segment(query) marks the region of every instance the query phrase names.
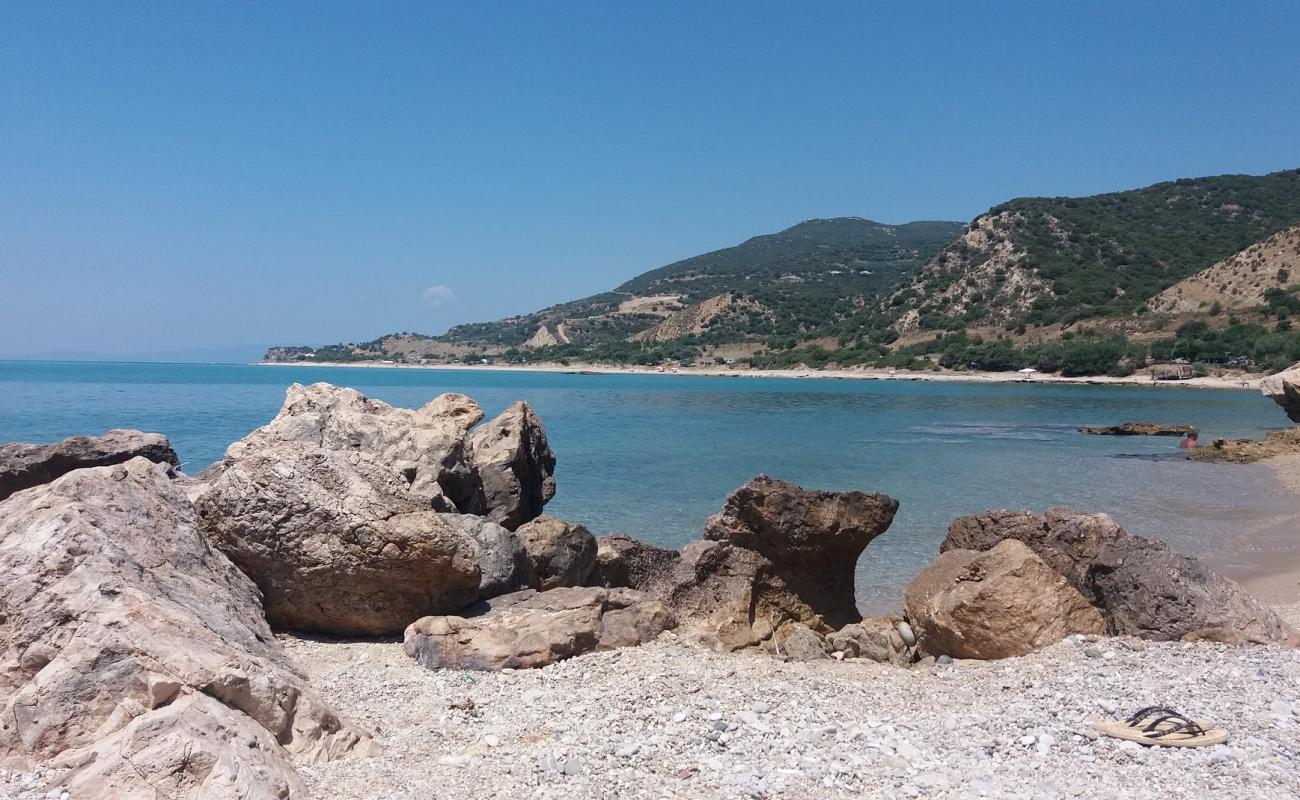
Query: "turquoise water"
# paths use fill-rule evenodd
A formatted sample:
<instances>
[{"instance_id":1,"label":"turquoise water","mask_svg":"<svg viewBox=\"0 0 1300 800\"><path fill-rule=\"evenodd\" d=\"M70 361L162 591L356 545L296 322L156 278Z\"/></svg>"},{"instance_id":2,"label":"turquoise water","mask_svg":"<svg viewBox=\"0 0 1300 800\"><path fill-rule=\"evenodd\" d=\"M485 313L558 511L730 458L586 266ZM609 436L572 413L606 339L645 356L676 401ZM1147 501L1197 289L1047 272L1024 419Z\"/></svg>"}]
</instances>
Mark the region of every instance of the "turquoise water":
<instances>
[{"instance_id":1,"label":"turquoise water","mask_svg":"<svg viewBox=\"0 0 1300 800\"><path fill-rule=\"evenodd\" d=\"M679 546L695 537L728 492L759 472L819 488L882 491L901 499L895 525L871 545L859 566L860 594L866 609L892 607L909 578L933 557L949 521L959 515L997 507L1037 509L1059 504L1111 513L1133 532L1162 536L1181 549L1231 564L1245 534L1288 510L1286 496L1271 490L1266 468L1202 465L1178 459L1177 439L1085 436L1074 431L1079 426L1137 420L1195 424L1209 436L1257 436L1286 422L1276 405L1254 392L1023 384L985 385L942 383L624 375L208 365L0 362L0 441L45 441L122 426L167 433L191 473L220 458L227 445L275 416L289 383L323 381L347 385L395 405L415 407L444 391L464 392L494 414L518 398L531 402L541 415L558 459L558 494L547 512L582 522L598 534L618 530L664 545Z\"/></svg>"}]
</instances>

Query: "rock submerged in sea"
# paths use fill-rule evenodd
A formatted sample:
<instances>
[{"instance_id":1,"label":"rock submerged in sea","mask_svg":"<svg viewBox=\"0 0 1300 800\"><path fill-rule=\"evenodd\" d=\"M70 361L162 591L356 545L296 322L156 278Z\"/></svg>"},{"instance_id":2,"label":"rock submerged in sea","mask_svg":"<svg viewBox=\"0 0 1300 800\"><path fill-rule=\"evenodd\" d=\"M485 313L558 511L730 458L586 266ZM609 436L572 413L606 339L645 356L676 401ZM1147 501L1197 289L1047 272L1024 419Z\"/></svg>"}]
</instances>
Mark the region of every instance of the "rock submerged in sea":
<instances>
[{"instance_id":1,"label":"rock submerged in sea","mask_svg":"<svg viewBox=\"0 0 1300 800\"><path fill-rule=\"evenodd\" d=\"M0 645L0 760L31 759L60 770L59 781L75 798L93 800L127 797L202 797L268 800L301 794L303 788L292 762L321 762L350 753L365 754L379 750L367 734L339 717L312 689L280 649L266 624L257 587L199 535L194 508L164 467L139 456L120 465L80 469L0 502L0 599L5 634Z\"/></svg>"},{"instance_id":2,"label":"rock submerged in sea","mask_svg":"<svg viewBox=\"0 0 1300 800\"><path fill-rule=\"evenodd\" d=\"M554 460L539 420L526 404L515 404L496 420L474 429L484 415L472 399L445 393L418 410L395 408L350 389L320 383L306 387L294 384L275 420L228 447L223 466L197 501L204 534L255 581L264 594L268 620L274 627L341 635L396 634L421 615L455 611L480 598L525 586L526 553L510 529L535 517L554 492Z\"/></svg>"},{"instance_id":3,"label":"rock submerged in sea","mask_svg":"<svg viewBox=\"0 0 1300 800\"><path fill-rule=\"evenodd\" d=\"M1183 436L1189 434L1196 434L1199 430L1191 425L1173 424L1165 424L1149 422L1126 422L1118 425L1079 428L1080 432L1093 435L1134 436Z\"/></svg>"},{"instance_id":4,"label":"rock submerged in sea","mask_svg":"<svg viewBox=\"0 0 1300 800\"><path fill-rule=\"evenodd\" d=\"M101 436L74 436L52 444L11 443L0 445L0 501L16 492L48 483L76 469L120 464L137 457L168 466L172 474L179 466L179 459L166 436L127 429L114 429Z\"/></svg>"}]
</instances>

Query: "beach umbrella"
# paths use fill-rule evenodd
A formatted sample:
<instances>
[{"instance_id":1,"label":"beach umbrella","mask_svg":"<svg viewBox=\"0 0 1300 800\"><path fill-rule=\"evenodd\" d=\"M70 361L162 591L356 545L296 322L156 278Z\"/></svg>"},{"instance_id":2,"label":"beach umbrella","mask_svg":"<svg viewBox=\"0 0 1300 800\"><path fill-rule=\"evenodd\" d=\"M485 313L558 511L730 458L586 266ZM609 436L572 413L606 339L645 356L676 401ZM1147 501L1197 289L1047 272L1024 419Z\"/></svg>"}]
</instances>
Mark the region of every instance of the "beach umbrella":
<instances>
[{"instance_id":1,"label":"beach umbrella","mask_svg":"<svg viewBox=\"0 0 1300 800\"><path fill-rule=\"evenodd\" d=\"M1036 373L1038 370L1029 367L1018 370L1018 373L1023 375L1024 379L1028 380L1032 374Z\"/></svg>"}]
</instances>

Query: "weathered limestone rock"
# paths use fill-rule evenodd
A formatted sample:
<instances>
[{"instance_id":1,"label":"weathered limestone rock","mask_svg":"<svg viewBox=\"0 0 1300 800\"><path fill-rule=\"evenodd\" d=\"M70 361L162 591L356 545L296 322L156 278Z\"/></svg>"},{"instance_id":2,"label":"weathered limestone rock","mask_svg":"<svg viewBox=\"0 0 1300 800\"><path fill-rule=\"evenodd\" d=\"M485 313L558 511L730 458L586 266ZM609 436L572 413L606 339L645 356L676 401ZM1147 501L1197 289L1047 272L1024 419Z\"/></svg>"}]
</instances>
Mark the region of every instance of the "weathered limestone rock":
<instances>
[{"instance_id":1,"label":"weathered limestone rock","mask_svg":"<svg viewBox=\"0 0 1300 800\"><path fill-rule=\"evenodd\" d=\"M797 622L786 622L775 631L770 642L772 653L789 661L804 661L821 660L830 658L831 648L824 636L805 625Z\"/></svg>"},{"instance_id":2,"label":"weathered limestone rock","mask_svg":"<svg viewBox=\"0 0 1300 800\"><path fill-rule=\"evenodd\" d=\"M161 434L140 432L136 430L115 429L102 436L75 436L56 443L42 445L14 443L0 445L0 501L18 491L48 483L75 469L120 464L138 456L175 468L179 466L179 460L168 439Z\"/></svg>"},{"instance_id":3,"label":"weathered limestone rock","mask_svg":"<svg viewBox=\"0 0 1300 800\"><path fill-rule=\"evenodd\" d=\"M555 457L549 447L541 422L527 403L517 402L496 418L475 429L469 436L468 444L472 460L480 479L487 517L511 530L541 514L544 506L555 494Z\"/></svg>"},{"instance_id":4,"label":"weathered limestone rock","mask_svg":"<svg viewBox=\"0 0 1300 800\"><path fill-rule=\"evenodd\" d=\"M198 534L195 510L162 467L138 457L120 465L76 470L46 485L19 493L0 504L0 604L4 635L0 639L0 759L41 760L71 770L60 778L77 798L168 797L253 798L294 796L301 790L290 759L312 762L378 749L365 733L345 722L315 694L278 647L265 621L256 586Z\"/></svg>"},{"instance_id":5,"label":"weathered limestone rock","mask_svg":"<svg viewBox=\"0 0 1300 800\"><path fill-rule=\"evenodd\" d=\"M1262 394L1274 400L1284 411L1292 422L1300 423L1300 363L1287 369L1263 379L1260 384Z\"/></svg>"},{"instance_id":6,"label":"weathered limestone rock","mask_svg":"<svg viewBox=\"0 0 1300 800\"><path fill-rule=\"evenodd\" d=\"M957 549L990 550L1006 538L1023 542L1101 611L1111 635L1132 635L1155 640L1177 640L1204 629L1237 630L1246 641L1300 644L1300 636L1236 583L1219 575L1195 558L1172 552L1164 542L1128 534L1107 515L1080 513L1067 508L1052 508L1044 516L1027 512L991 511L954 520L940 551Z\"/></svg>"},{"instance_id":7,"label":"weathered limestone rock","mask_svg":"<svg viewBox=\"0 0 1300 800\"><path fill-rule=\"evenodd\" d=\"M1073 634L1104 634L1105 626L1100 614L1069 582L1036 556L1030 548L1017 540L1005 540L986 552L950 549L920 573L908 586L905 596L905 612L917 635L920 649L932 655L947 655L959 658L993 659L1024 655Z\"/></svg>"},{"instance_id":8,"label":"weathered limestone rock","mask_svg":"<svg viewBox=\"0 0 1300 800\"><path fill-rule=\"evenodd\" d=\"M651 591L651 585L664 580L673 570L682 557L680 551L660 547L643 542L625 534L617 533L596 538L597 550L595 565L588 581L591 585L610 587L628 587L644 591Z\"/></svg>"},{"instance_id":9,"label":"weathered limestone rock","mask_svg":"<svg viewBox=\"0 0 1300 800\"><path fill-rule=\"evenodd\" d=\"M524 520L554 492L544 434L529 407L519 404L472 435L468 431L484 414L464 395L443 394L418 410L394 408L349 389L319 384L291 387L276 419L228 448L223 467L197 501L204 534L256 582L264 594L268 620L277 627L346 635L395 634L420 615L454 611L485 595L523 586L519 571L525 564L522 547L489 519ZM538 501L524 509L505 488L504 472L513 475L516 496ZM472 455L469 438L480 442Z\"/></svg>"},{"instance_id":10,"label":"weathered limestone rock","mask_svg":"<svg viewBox=\"0 0 1300 800\"><path fill-rule=\"evenodd\" d=\"M677 624L670 608L633 590L595 587L565 587L542 592L529 589L496 598L473 610L483 612L467 617L451 615L422 617L407 628L404 639L405 652L429 669L493 670L540 667L587 652L630 646L648 642Z\"/></svg>"},{"instance_id":11,"label":"weathered limestone rock","mask_svg":"<svg viewBox=\"0 0 1300 800\"><path fill-rule=\"evenodd\" d=\"M541 516L519 527L516 532L527 554L530 582L533 588L544 590L569 586L581 586L586 583L596 564L597 540L584 526L551 517Z\"/></svg>"},{"instance_id":12,"label":"weathered limestone rock","mask_svg":"<svg viewBox=\"0 0 1300 800\"><path fill-rule=\"evenodd\" d=\"M1093 435L1135 436L1180 436L1197 432L1197 428L1189 425L1146 422L1128 422L1117 425L1079 428L1080 432Z\"/></svg>"},{"instance_id":13,"label":"weathered limestone rock","mask_svg":"<svg viewBox=\"0 0 1300 800\"><path fill-rule=\"evenodd\" d=\"M844 627L826 637L832 650L844 652L847 657L864 659L901 666L913 661L913 652L898 632L896 619L879 617L872 617Z\"/></svg>"},{"instance_id":14,"label":"weathered limestone rock","mask_svg":"<svg viewBox=\"0 0 1300 800\"><path fill-rule=\"evenodd\" d=\"M758 553L767 558L788 588L834 628L861 620L855 601L854 576L858 558L869 542L889 527L898 508L897 501L884 495L858 492L828 492L807 490L795 485L759 475L727 497L723 510L706 522L704 539L726 542Z\"/></svg>"}]
</instances>

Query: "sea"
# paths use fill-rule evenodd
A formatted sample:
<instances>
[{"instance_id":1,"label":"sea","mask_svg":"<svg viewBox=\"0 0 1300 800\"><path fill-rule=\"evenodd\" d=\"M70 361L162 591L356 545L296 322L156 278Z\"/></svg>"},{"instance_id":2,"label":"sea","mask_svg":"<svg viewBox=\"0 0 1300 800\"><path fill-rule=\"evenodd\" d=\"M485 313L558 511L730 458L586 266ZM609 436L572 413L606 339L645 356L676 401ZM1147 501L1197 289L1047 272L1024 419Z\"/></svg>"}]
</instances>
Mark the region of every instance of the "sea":
<instances>
[{"instance_id":1,"label":"sea","mask_svg":"<svg viewBox=\"0 0 1300 800\"><path fill-rule=\"evenodd\" d=\"M1258 437L1287 423L1279 408L1255 391L1015 382L1006 384L510 371L136 363L0 362L0 441L45 442L122 427L165 433L191 473L221 458L228 445L274 417L290 384L322 381L348 386L396 406L418 407L443 391L473 396L491 416L520 398L534 405L557 457L557 494L546 513L580 522L597 534L621 531L660 545L678 547L698 537L706 518L719 510L727 494L755 475L765 474L814 488L888 493L902 504L891 528L870 544L858 565L857 588L864 612L877 613L897 608L906 582L935 557L948 525L957 516L998 508L1041 510L1058 505L1108 513L1131 532L1163 538L1179 549L1205 558L1231 575L1260 567L1251 536L1295 516L1295 501L1266 465L1211 465L1182 460L1177 438L1089 436L1076 428L1143 420L1199 426L1203 443L1214 437Z\"/></svg>"}]
</instances>

